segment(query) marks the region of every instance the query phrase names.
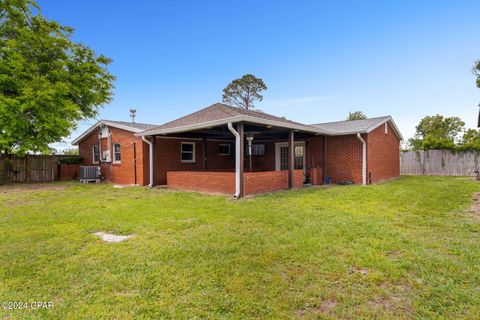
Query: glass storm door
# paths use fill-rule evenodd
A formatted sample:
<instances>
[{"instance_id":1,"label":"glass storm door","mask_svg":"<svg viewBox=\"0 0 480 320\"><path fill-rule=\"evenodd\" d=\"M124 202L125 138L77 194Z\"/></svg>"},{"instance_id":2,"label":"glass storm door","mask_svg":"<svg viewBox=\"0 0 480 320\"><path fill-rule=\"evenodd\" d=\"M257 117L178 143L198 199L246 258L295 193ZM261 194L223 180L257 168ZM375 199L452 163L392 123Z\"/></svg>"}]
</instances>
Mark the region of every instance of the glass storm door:
<instances>
[{"instance_id":1,"label":"glass storm door","mask_svg":"<svg viewBox=\"0 0 480 320\"><path fill-rule=\"evenodd\" d=\"M288 157L289 159L288 143L277 143L276 148L276 170L288 170ZM296 142L294 147L294 151L295 155L294 158L294 169L305 169L305 146L304 142Z\"/></svg>"},{"instance_id":2,"label":"glass storm door","mask_svg":"<svg viewBox=\"0 0 480 320\"><path fill-rule=\"evenodd\" d=\"M288 146L281 146L280 149L280 170L288 170L288 148L289 150Z\"/></svg>"}]
</instances>

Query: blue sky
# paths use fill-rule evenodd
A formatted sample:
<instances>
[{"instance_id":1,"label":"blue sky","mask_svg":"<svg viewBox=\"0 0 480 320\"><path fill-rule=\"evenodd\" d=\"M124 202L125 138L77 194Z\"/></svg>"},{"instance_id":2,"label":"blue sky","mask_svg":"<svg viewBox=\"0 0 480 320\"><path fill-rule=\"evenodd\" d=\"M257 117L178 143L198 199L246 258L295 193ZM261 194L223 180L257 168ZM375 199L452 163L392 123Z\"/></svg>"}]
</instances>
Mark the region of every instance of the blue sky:
<instances>
[{"instance_id":1,"label":"blue sky","mask_svg":"<svg viewBox=\"0 0 480 320\"><path fill-rule=\"evenodd\" d=\"M371 117L389 114L393 116L405 138L413 136L415 126L423 116L439 113L448 116L460 116L469 127L474 127L480 100L480 90L475 87L471 66L480 56L478 13L480 9L480 1L189 1L80 1L38 0L44 15L76 29L74 39L113 59L110 70L117 77L114 101L102 109L99 118L129 121L129 108L137 108L137 121L160 124L221 100L222 89L232 80L250 72L264 80L268 87L258 107L264 111L306 123L343 120L349 111L360 110ZM73 138L96 120L89 120L80 125Z\"/></svg>"}]
</instances>

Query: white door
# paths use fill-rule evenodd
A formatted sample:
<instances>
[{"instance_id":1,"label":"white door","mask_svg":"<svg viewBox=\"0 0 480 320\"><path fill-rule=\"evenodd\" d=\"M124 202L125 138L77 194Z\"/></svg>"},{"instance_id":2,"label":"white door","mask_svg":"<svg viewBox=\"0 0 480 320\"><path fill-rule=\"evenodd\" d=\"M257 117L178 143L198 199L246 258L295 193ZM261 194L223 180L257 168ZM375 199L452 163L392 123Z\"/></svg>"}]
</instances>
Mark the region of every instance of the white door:
<instances>
[{"instance_id":1,"label":"white door","mask_svg":"<svg viewBox=\"0 0 480 320\"><path fill-rule=\"evenodd\" d=\"M275 166L277 171L284 170L288 170L288 142L283 142L281 143L276 143L276 161ZM295 150L294 169L301 169L305 170L305 144L304 140L299 142L295 142L294 146Z\"/></svg>"}]
</instances>

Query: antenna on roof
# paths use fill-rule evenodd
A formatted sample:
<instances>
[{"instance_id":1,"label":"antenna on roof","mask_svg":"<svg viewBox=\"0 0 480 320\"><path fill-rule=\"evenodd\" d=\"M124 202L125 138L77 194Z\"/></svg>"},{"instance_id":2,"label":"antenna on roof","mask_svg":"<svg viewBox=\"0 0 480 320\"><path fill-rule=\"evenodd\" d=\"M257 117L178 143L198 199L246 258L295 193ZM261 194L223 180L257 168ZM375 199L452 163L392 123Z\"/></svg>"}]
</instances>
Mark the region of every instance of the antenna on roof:
<instances>
[{"instance_id":1,"label":"antenna on roof","mask_svg":"<svg viewBox=\"0 0 480 320\"><path fill-rule=\"evenodd\" d=\"M136 109L130 109L130 116L132 119L132 123L135 123Z\"/></svg>"}]
</instances>

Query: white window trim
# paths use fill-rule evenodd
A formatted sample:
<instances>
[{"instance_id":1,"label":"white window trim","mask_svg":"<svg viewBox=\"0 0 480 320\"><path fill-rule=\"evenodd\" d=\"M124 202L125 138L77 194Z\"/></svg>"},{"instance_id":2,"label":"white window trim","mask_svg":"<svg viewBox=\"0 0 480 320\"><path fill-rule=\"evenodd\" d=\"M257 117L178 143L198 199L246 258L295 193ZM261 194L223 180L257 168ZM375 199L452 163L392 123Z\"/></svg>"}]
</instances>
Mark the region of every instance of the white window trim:
<instances>
[{"instance_id":1,"label":"white window trim","mask_svg":"<svg viewBox=\"0 0 480 320\"><path fill-rule=\"evenodd\" d=\"M195 142L181 142L181 148L180 157L181 163L195 163ZM183 150L183 145L192 145L192 160L183 160L182 158L182 154L185 152L181 151ZM185 153L190 153L188 152L190 151L186 152Z\"/></svg>"},{"instance_id":2,"label":"white window trim","mask_svg":"<svg viewBox=\"0 0 480 320\"><path fill-rule=\"evenodd\" d=\"M228 153L220 153L220 152L219 150L219 155L224 156L230 156L231 154L231 145L229 144L220 144L218 145L220 149L220 146L228 146Z\"/></svg>"},{"instance_id":3,"label":"white window trim","mask_svg":"<svg viewBox=\"0 0 480 320\"><path fill-rule=\"evenodd\" d=\"M388 122L385 122L385 134L388 134Z\"/></svg>"},{"instance_id":4,"label":"white window trim","mask_svg":"<svg viewBox=\"0 0 480 320\"><path fill-rule=\"evenodd\" d=\"M99 147L98 145L93 145L92 148L92 163L94 164L98 164L99 162L100 161L95 161L95 146L97 147L98 151L98 159L100 160L101 157Z\"/></svg>"},{"instance_id":5,"label":"white window trim","mask_svg":"<svg viewBox=\"0 0 480 320\"><path fill-rule=\"evenodd\" d=\"M117 164L121 164L121 144L119 143L113 143L112 146L112 163ZM116 155L115 150L115 145L119 145L120 147L120 160L116 160L115 153Z\"/></svg>"}]
</instances>

